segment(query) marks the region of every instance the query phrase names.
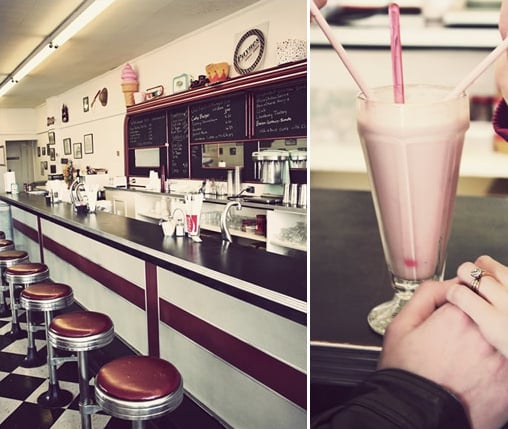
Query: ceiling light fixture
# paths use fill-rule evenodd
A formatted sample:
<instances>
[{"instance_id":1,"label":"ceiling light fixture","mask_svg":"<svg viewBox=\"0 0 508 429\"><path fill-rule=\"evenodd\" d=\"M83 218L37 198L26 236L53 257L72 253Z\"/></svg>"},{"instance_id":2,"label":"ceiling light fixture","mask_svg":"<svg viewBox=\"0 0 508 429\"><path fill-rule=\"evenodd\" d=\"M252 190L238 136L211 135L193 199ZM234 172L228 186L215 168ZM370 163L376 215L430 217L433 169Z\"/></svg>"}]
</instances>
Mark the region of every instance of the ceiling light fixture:
<instances>
[{"instance_id":1,"label":"ceiling light fixture","mask_svg":"<svg viewBox=\"0 0 508 429\"><path fill-rule=\"evenodd\" d=\"M71 38L87 25L116 0L90 0L75 11L51 34L21 63L17 67L0 85L0 97L4 95L11 89L23 78L52 54L58 48Z\"/></svg>"}]
</instances>

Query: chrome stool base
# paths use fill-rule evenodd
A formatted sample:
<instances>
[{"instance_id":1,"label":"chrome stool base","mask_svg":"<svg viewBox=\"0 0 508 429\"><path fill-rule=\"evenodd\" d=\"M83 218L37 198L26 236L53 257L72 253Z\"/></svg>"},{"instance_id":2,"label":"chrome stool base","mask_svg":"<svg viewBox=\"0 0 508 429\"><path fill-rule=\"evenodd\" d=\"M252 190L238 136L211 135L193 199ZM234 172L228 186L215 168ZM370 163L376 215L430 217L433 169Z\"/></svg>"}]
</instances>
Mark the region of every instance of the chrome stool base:
<instances>
[{"instance_id":1,"label":"chrome stool base","mask_svg":"<svg viewBox=\"0 0 508 429\"><path fill-rule=\"evenodd\" d=\"M12 315L10 305L7 305L5 298L5 294L9 292L9 285L4 283L4 275L5 269L14 265L22 263L28 262L29 257L27 251L15 250L5 250L1 249L0 254L0 317L11 317Z\"/></svg>"},{"instance_id":2,"label":"chrome stool base","mask_svg":"<svg viewBox=\"0 0 508 429\"><path fill-rule=\"evenodd\" d=\"M91 415L100 410L95 405L90 390L89 381L88 356L87 352L93 350L104 347L112 342L114 338L114 328L113 323L107 315L100 313L88 311L80 311L78 312L68 313L55 317L51 322L48 332L48 340L52 347L68 351L72 351L77 353L79 387L79 406L81 418L81 429L91 429Z\"/></svg>"},{"instance_id":3,"label":"chrome stool base","mask_svg":"<svg viewBox=\"0 0 508 429\"><path fill-rule=\"evenodd\" d=\"M28 368L32 368L39 367L45 365L47 360L45 355L41 355L37 350L35 346L34 347L28 346L26 355L20 365L21 367Z\"/></svg>"},{"instance_id":4,"label":"chrome stool base","mask_svg":"<svg viewBox=\"0 0 508 429\"><path fill-rule=\"evenodd\" d=\"M11 330L8 334L10 338L18 339L26 336L26 332L21 330L18 319L17 310L20 306L16 302L16 285L20 285L21 289L32 284L44 281L49 279L49 269L45 264L39 263L24 262L6 268L5 273L5 281L9 284L9 288L11 309Z\"/></svg>"},{"instance_id":5,"label":"chrome stool base","mask_svg":"<svg viewBox=\"0 0 508 429\"><path fill-rule=\"evenodd\" d=\"M45 408L60 408L65 406L69 404L73 399L73 395L70 391L62 390L58 384L50 384L48 391L39 396L37 400L38 404Z\"/></svg>"}]
</instances>

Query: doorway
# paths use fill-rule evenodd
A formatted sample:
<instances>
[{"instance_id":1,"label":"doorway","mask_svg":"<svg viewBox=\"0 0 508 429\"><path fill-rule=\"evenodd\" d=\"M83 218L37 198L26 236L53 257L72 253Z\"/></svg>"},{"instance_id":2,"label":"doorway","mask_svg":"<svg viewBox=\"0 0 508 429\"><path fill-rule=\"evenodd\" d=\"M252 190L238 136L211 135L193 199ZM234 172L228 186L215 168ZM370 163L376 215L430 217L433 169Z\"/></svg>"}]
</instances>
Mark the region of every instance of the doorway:
<instances>
[{"instance_id":1,"label":"doorway","mask_svg":"<svg viewBox=\"0 0 508 429\"><path fill-rule=\"evenodd\" d=\"M16 140L14 141L6 141L6 152L7 170L15 172L16 180L21 190L24 183L34 183L35 176L34 167L35 153L37 144L37 140Z\"/></svg>"}]
</instances>

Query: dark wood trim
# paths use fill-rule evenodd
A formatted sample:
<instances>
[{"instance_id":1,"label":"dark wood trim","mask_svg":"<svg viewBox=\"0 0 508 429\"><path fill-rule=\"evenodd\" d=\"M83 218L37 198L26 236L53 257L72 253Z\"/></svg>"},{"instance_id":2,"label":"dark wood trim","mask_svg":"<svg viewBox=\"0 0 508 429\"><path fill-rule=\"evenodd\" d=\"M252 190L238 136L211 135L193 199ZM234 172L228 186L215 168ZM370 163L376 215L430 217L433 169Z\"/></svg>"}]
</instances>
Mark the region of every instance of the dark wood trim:
<instances>
[{"instance_id":1,"label":"dark wood trim","mask_svg":"<svg viewBox=\"0 0 508 429\"><path fill-rule=\"evenodd\" d=\"M160 298L159 302L160 310L160 320L217 356L293 402L305 410L307 406L306 374L293 368L245 342L200 319Z\"/></svg>"},{"instance_id":2,"label":"dark wood trim","mask_svg":"<svg viewBox=\"0 0 508 429\"><path fill-rule=\"evenodd\" d=\"M44 262L43 241L44 240L42 235L41 220L40 216L37 216L37 229L39 246L40 260L43 264Z\"/></svg>"},{"instance_id":3,"label":"dark wood trim","mask_svg":"<svg viewBox=\"0 0 508 429\"><path fill-rule=\"evenodd\" d=\"M48 237L44 235L44 247L79 270L100 283L104 286L143 310L146 310L144 290L138 286L82 256Z\"/></svg>"},{"instance_id":4,"label":"dark wood trim","mask_svg":"<svg viewBox=\"0 0 508 429\"><path fill-rule=\"evenodd\" d=\"M37 231L31 227L13 218L12 223L12 227L28 237L32 240L37 243L40 243L40 236L38 231Z\"/></svg>"},{"instance_id":5,"label":"dark wood trim","mask_svg":"<svg viewBox=\"0 0 508 429\"><path fill-rule=\"evenodd\" d=\"M146 301L146 308L148 343L149 356L160 356L159 331L159 318L158 295L157 272L157 266L146 261L145 266Z\"/></svg>"},{"instance_id":6,"label":"dark wood trim","mask_svg":"<svg viewBox=\"0 0 508 429\"><path fill-rule=\"evenodd\" d=\"M193 102L204 100L212 97L216 97L230 94L234 92L250 89L266 85L282 83L299 78L307 78L307 60L296 62L266 69L246 75L233 78L217 84L188 90L183 92L157 98L127 108L127 116L136 113L150 112L156 109L160 109Z\"/></svg>"}]
</instances>

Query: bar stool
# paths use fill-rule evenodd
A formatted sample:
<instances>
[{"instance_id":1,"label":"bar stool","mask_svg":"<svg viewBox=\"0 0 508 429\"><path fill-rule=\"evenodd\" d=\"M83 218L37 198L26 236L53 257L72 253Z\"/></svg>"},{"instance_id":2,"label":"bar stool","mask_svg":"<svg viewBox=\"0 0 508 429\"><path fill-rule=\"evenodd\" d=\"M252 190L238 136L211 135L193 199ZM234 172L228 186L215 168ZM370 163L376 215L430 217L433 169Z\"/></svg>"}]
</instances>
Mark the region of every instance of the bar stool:
<instances>
[{"instance_id":1,"label":"bar stool","mask_svg":"<svg viewBox=\"0 0 508 429\"><path fill-rule=\"evenodd\" d=\"M6 317L11 315L10 311L6 304L5 299L4 292L9 291L9 286L5 282L5 269L11 266L22 263L28 262L29 258L27 251L15 250L6 250L4 251L0 251L0 292L0 317Z\"/></svg>"},{"instance_id":2,"label":"bar stool","mask_svg":"<svg viewBox=\"0 0 508 429\"><path fill-rule=\"evenodd\" d=\"M69 351L77 352L79 388L80 393L79 406L81 418L82 429L91 429L91 414L95 413L97 410L90 393L89 382L88 356L87 352L93 350L106 346L114 340L114 328L113 323L107 315L101 313L89 311L79 311L65 314L54 317L50 324L48 332L48 339L50 344L55 348Z\"/></svg>"},{"instance_id":3,"label":"bar stool","mask_svg":"<svg viewBox=\"0 0 508 429\"><path fill-rule=\"evenodd\" d=\"M45 264L39 263L24 262L13 265L5 269L5 281L9 284L9 288L11 311L11 331L7 334L12 338L18 339L25 336L25 332L21 330L17 315L18 304L16 304L15 293L15 286L20 284L23 288L31 284L38 283L49 279L49 269Z\"/></svg>"},{"instance_id":4,"label":"bar stool","mask_svg":"<svg viewBox=\"0 0 508 429\"><path fill-rule=\"evenodd\" d=\"M4 285L3 274L3 268L1 273L0 288L0 317L5 317L10 316L10 312L6 304L4 293L8 291L8 285ZM10 240L5 239L5 234L0 230L0 252L4 251L13 250L15 249L14 242Z\"/></svg>"},{"instance_id":5,"label":"bar stool","mask_svg":"<svg viewBox=\"0 0 508 429\"><path fill-rule=\"evenodd\" d=\"M27 353L21 365L22 366L28 368L40 366L46 363L46 356L40 356L37 350L34 337L35 332L43 330L46 332L46 340L48 353L50 346L47 339L47 333L50 322L53 316L53 311L61 310L70 306L74 301L73 291L71 287L65 284L44 282L31 285L22 290L20 296L20 303L21 307L27 310L27 334L28 338L27 347ZM39 311L44 313L44 326L38 326L32 323L31 316L31 311ZM50 370L50 384L54 384L51 372Z\"/></svg>"},{"instance_id":6,"label":"bar stool","mask_svg":"<svg viewBox=\"0 0 508 429\"><path fill-rule=\"evenodd\" d=\"M176 409L181 403L183 399L183 380L178 370L170 363L160 358L144 356L127 356L112 361L104 365L99 371L95 379L95 394L97 406L110 415L117 418L132 421L132 429L144 429L146 421L162 416Z\"/></svg>"}]
</instances>

